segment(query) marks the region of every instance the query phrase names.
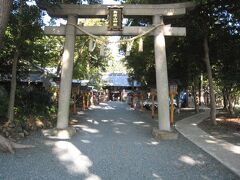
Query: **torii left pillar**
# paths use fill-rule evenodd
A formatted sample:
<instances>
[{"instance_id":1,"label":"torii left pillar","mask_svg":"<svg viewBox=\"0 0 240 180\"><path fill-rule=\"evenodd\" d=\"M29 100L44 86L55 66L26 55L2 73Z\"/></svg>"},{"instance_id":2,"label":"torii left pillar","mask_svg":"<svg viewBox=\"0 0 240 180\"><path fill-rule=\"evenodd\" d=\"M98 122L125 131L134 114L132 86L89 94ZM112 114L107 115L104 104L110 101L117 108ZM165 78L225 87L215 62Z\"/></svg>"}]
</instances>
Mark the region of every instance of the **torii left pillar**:
<instances>
[{"instance_id":1,"label":"torii left pillar","mask_svg":"<svg viewBox=\"0 0 240 180\"><path fill-rule=\"evenodd\" d=\"M64 53L63 52L62 62L61 79L60 86L60 90L58 106L57 125L57 129L64 129L68 128L69 112L69 108L71 92L72 80L73 67L74 57L75 41L76 35L76 31L75 27L70 24L77 24L77 17L73 15L69 15L67 21L65 36Z\"/></svg>"}]
</instances>

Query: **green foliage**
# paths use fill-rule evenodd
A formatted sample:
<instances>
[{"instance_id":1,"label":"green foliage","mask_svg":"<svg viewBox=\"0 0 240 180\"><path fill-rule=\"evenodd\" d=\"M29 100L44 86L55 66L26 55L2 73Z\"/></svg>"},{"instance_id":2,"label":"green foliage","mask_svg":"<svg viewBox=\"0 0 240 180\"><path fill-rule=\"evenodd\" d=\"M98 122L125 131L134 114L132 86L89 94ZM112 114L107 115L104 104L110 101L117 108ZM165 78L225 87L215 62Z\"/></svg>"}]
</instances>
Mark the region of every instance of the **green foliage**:
<instances>
[{"instance_id":1,"label":"green foliage","mask_svg":"<svg viewBox=\"0 0 240 180\"><path fill-rule=\"evenodd\" d=\"M43 36L42 38L37 40L36 43L37 44L39 45L39 48L37 52L36 51L36 55L39 55L41 58L40 62L39 60L40 67L57 67L58 71L60 71L61 66L61 57L63 53L64 43L64 37L58 36Z\"/></svg>"},{"instance_id":2,"label":"green foliage","mask_svg":"<svg viewBox=\"0 0 240 180\"><path fill-rule=\"evenodd\" d=\"M240 116L240 105L236 105L238 106L235 106L235 115L236 115Z\"/></svg>"},{"instance_id":3,"label":"green foliage","mask_svg":"<svg viewBox=\"0 0 240 180\"><path fill-rule=\"evenodd\" d=\"M22 72L26 71L32 67L32 65L39 65L41 60L45 58L45 52L43 51L44 45L38 43L38 40L42 38L43 34L43 30L41 29L42 23L41 15L40 10L37 6L29 6L24 2L22 10L23 12L19 14L19 2L14 0L14 4L10 19L5 35L4 41L4 45L5 45L0 53L0 71L6 74L11 74L12 62L13 57L17 48L20 53L19 57L18 72Z\"/></svg>"},{"instance_id":4,"label":"green foliage","mask_svg":"<svg viewBox=\"0 0 240 180\"><path fill-rule=\"evenodd\" d=\"M180 84L180 88L186 88L198 82L200 74L205 72L205 66L202 61L204 56L203 49L203 37L207 34L209 40L210 58L213 71L213 76L219 87L229 87L233 92L239 89L240 84L239 79L239 71L240 67L239 62L239 39L240 28L239 24L240 14L239 16L240 1L220 0L214 0L212 1L206 0L204 1L193 1L197 3L196 8L188 13L184 18L164 18L165 24L170 24L174 27L186 27L187 31L187 36L182 38L172 37L166 37L166 44L168 68L168 75L170 80L177 80ZM129 71L131 76L139 81L148 85L152 83L148 81L152 79L154 83L155 76L153 44L153 40L149 38L145 38L144 43L144 50L147 54L137 52L137 44L134 45L130 57L126 57L125 62ZM125 3L131 4L140 3L138 4L165 3L171 3L184 2L182 1L169 1L135 0L126 0ZM138 18L136 19L130 19L132 25L138 25L151 24L151 19L146 19ZM123 47L122 50L126 50Z\"/></svg>"},{"instance_id":5,"label":"green foliage","mask_svg":"<svg viewBox=\"0 0 240 180\"><path fill-rule=\"evenodd\" d=\"M31 117L36 117L43 116L46 118L50 117L52 114L56 113L57 109L57 104L55 100L54 102L53 96L53 92L48 91L40 87L33 87L29 86L31 87L22 87L17 89L16 96L15 108L16 116L16 122L20 123L20 124L24 125L31 115Z\"/></svg>"},{"instance_id":6,"label":"green foliage","mask_svg":"<svg viewBox=\"0 0 240 180\"><path fill-rule=\"evenodd\" d=\"M218 32L217 31L218 35L214 37L212 37L212 42L211 46L213 50L216 50L214 54L212 50L211 54L215 61L213 68L215 74L215 78L217 82L218 86L220 86L223 88L227 88L231 91L233 92L240 89L240 70L239 72L240 66L240 62L239 58L240 56L240 52L237 50L240 49L240 36L237 38L230 34L226 32Z\"/></svg>"},{"instance_id":7,"label":"green foliage","mask_svg":"<svg viewBox=\"0 0 240 180\"><path fill-rule=\"evenodd\" d=\"M101 83L101 72L102 72L106 71L107 63L108 60L111 59L110 53L108 49L106 48L105 54L104 56L100 56L100 52L101 44L97 42L96 45L95 49L91 53L88 48L90 37L86 36L82 36L80 37L76 37L75 50L74 66L73 73L73 78L76 79L86 79L90 80L90 84L96 87L99 87ZM86 25L103 25L105 22L100 19L95 19L93 20L85 20L81 21Z\"/></svg>"},{"instance_id":8,"label":"green foliage","mask_svg":"<svg viewBox=\"0 0 240 180\"><path fill-rule=\"evenodd\" d=\"M150 86L155 86L156 81L155 68L154 52L153 39L152 37L145 37L143 47L144 51L142 52L138 52L138 44L136 41L134 44L131 51L131 55L126 57L125 56L124 62L128 70L129 76L133 79L138 81L145 85ZM123 50L125 50L125 47L122 47Z\"/></svg>"},{"instance_id":9,"label":"green foliage","mask_svg":"<svg viewBox=\"0 0 240 180\"><path fill-rule=\"evenodd\" d=\"M100 44L97 43L96 47L93 52L89 52L88 48L88 44L90 39L91 38L82 36L83 37L77 37L75 47L75 56L74 61L73 78L76 79L86 79L90 80L90 84L96 86L100 83L101 78L100 74L106 70L107 64L107 60L110 56L110 52L106 52L105 56L103 57L99 55L100 49Z\"/></svg>"}]
</instances>

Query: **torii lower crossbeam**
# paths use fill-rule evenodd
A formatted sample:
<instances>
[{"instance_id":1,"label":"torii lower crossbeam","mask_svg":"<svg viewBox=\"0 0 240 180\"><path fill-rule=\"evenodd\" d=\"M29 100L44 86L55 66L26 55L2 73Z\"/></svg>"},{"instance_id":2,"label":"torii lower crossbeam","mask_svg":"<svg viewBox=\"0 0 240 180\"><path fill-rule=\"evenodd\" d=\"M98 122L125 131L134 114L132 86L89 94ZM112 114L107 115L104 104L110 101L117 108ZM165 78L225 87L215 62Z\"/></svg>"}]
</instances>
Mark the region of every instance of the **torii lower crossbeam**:
<instances>
[{"instance_id":1,"label":"torii lower crossbeam","mask_svg":"<svg viewBox=\"0 0 240 180\"><path fill-rule=\"evenodd\" d=\"M83 30L88 32L91 34L99 36L136 36L145 32L151 29L153 27L137 27L139 26L133 27L135 26L128 27L124 27L122 31L108 31L108 28L105 26L80 26ZM185 36L186 34L186 28L184 27L172 27L168 25L161 26L164 36ZM60 36L65 36L65 32L66 26L64 25L60 25L62 26L48 26L44 28L44 30L45 34L49 35ZM76 31L76 35L78 36L87 35L81 31L78 28ZM147 35L154 36L154 30L153 32L151 32Z\"/></svg>"}]
</instances>

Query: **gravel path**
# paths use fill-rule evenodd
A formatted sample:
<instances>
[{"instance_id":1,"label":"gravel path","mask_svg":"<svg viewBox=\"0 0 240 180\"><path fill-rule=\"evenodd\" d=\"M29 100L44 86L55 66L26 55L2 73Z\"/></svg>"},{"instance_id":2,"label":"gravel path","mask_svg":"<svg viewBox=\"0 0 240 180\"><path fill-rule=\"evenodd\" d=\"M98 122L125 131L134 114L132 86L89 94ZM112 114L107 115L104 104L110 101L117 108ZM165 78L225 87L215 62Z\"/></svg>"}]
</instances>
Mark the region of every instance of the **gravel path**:
<instances>
[{"instance_id":1,"label":"gravel path","mask_svg":"<svg viewBox=\"0 0 240 180\"><path fill-rule=\"evenodd\" d=\"M36 179L57 180L64 179L111 180L136 180L167 179L171 180L178 179L182 180L191 179L214 179L221 180L225 179L229 180L239 178L217 161L180 135L178 140L165 141L157 142L151 138L151 131L153 126L157 126L157 122L153 120L145 113L129 110L125 103L113 102L107 104L103 104L87 112L80 114L74 118L79 121L79 125L75 126L80 130L70 141L62 140L53 140L45 139L39 132L33 135L23 142L25 143L34 144L38 147L26 150L19 150L15 155L7 154L0 154L0 180L25 180Z\"/></svg>"}]
</instances>

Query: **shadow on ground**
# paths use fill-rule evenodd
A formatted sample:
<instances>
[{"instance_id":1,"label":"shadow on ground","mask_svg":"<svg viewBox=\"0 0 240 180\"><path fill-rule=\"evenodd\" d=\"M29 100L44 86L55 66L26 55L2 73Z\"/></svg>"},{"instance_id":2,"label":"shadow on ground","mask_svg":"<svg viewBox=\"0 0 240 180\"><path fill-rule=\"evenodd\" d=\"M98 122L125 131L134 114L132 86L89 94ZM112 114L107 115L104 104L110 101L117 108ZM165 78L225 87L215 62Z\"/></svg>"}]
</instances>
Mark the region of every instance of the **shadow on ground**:
<instances>
[{"instance_id":1,"label":"shadow on ground","mask_svg":"<svg viewBox=\"0 0 240 180\"><path fill-rule=\"evenodd\" d=\"M159 142L153 139L151 135L152 128L158 125L157 121L151 118L147 113L130 110L126 104L118 102L111 102L107 104L101 104L92 108L88 111L82 112L72 118L72 122L77 129L78 127L78 133L70 141L62 140L45 139L41 134L36 134L24 142L33 144L37 144L37 148L29 150L21 150L16 155L0 154L0 163L4 165L0 167L0 179L86 179L97 180L102 179L106 180L111 179L118 180L132 179L130 180L151 179L236 179L239 178L214 159L180 135L178 140L164 141Z\"/></svg>"}]
</instances>

